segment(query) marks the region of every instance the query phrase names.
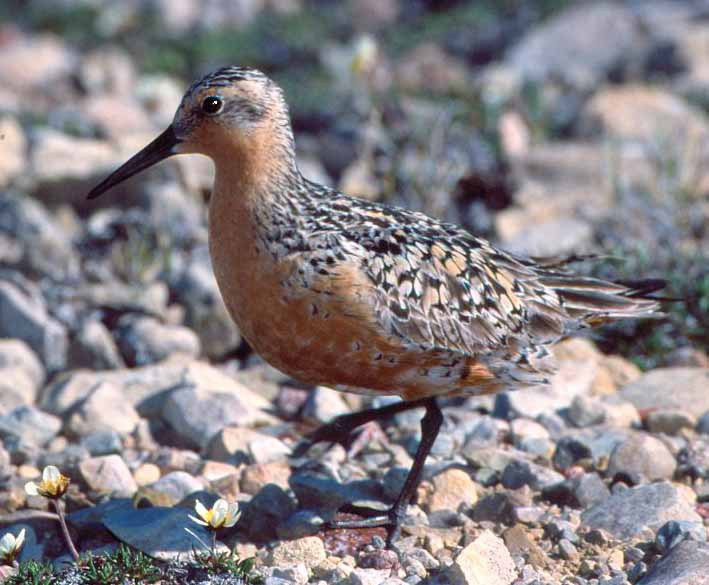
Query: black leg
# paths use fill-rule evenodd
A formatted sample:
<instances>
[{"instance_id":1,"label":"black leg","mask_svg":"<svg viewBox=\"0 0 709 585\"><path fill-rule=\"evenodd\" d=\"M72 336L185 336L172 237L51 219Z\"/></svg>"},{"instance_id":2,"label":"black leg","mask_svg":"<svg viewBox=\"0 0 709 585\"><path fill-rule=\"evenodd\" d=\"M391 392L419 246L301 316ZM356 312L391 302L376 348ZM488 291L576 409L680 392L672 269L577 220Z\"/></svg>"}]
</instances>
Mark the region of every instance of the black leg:
<instances>
[{"instance_id":1,"label":"black leg","mask_svg":"<svg viewBox=\"0 0 709 585\"><path fill-rule=\"evenodd\" d=\"M325 525L329 528L365 528L381 526L387 526L387 543L390 547L400 534L400 525L405 515L407 507L413 498L417 486L421 479L425 461L439 432L443 420L443 416L435 398L420 400L418 406L425 406L426 412L421 422L422 436L411 469L408 474L403 487L396 500L386 514L373 516L368 518L355 520L331 521ZM368 511L351 507L352 511Z\"/></svg>"},{"instance_id":2,"label":"black leg","mask_svg":"<svg viewBox=\"0 0 709 585\"><path fill-rule=\"evenodd\" d=\"M426 407L430 399L420 399L413 401L404 401L391 404L380 408L364 410L356 413L339 416L332 421L320 427L297 446L293 453L293 457L298 458L304 456L313 445L319 442L341 443L347 440L354 429L370 421L391 416L400 412L419 407Z\"/></svg>"}]
</instances>

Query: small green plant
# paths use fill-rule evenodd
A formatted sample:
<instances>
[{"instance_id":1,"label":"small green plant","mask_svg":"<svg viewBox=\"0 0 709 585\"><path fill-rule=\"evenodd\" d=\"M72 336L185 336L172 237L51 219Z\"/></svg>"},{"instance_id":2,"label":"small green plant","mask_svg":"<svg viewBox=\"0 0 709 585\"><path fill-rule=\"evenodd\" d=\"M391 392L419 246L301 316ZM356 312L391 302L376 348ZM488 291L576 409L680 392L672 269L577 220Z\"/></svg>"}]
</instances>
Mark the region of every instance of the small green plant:
<instances>
[{"instance_id":1,"label":"small green plant","mask_svg":"<svg viewBox=\"0 0 709 585\"><path fill-rule=\"evenodd\" d=\"M131 582L144 584L157 583L162 579L162 572L152 559L143 553L132 549L122 543L114 554L97 556L90 555L88 558L80 560L78 565L81 582L87 585L123 585Z\"/></svg>"},{"instance_id":2,"label":"small green plant","mask_svg":"<svg viewBox=\"0 0 709 585\"><path fill-rule=\"evenodd\" d=\"M5 585L59 585L59 581L53 573L51 564L39 562L34 560L31 560L20 564L16 575L10 577L5 580Z\"/></svg>"},{"instance_id":3,"label":"small green plant","mask_svg":"<svg viewBox=\"0 0 709 585\"><path fill-rule=\"evenodd\" d=\"M208 551L204 552L194 552L193 567L204 570L209 576L216 575L229 574L244 580L244 583L257 583L260 579L253 574L254 559L252 558L241 560L232 552L225 551L219 552Z\"/></svg>"}]
</instances>

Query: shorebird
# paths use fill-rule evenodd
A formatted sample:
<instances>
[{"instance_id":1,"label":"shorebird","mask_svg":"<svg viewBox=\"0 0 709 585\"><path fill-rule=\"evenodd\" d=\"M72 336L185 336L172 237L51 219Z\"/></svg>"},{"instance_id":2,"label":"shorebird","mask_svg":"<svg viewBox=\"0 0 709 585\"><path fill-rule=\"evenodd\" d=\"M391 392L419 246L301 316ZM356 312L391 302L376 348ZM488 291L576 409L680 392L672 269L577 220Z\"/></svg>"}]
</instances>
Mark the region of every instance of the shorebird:
<instances>
[{"instance_id":1,"label":"shorebird","mask_svg":"<svg viewBox=\"0 0 709 585\"><path fill-rule=\"evenodd\" d=\"M422 474L424 462L443 422L438 398L492 393L548 382L550 345L578 329L617 319L654 316L659 304L650 294L663 287L663 281L611 282L573 274L568 265L577 258L539 259L508 253L458 227L410 210L356 199L302 177L297 166L289 112L280 87L258 70L229 66L207 75L188 88L168 129L92 190L88 196L93 199L121 181L169 156L193 153L209 156L215 164L215 182L209 205L209 247L217 282L228 310L251 346L268 362L299 381L367 395L400 395L401 402L340 417L314 432L295 454L302 454L317 441L343 442L358 425L411 408L423 407L422 438L401 492L386 513L357 508L360 519L330 521L329 528L386 527L390 544L398 537L401 523Z\"/></svg>"}]
</instances>

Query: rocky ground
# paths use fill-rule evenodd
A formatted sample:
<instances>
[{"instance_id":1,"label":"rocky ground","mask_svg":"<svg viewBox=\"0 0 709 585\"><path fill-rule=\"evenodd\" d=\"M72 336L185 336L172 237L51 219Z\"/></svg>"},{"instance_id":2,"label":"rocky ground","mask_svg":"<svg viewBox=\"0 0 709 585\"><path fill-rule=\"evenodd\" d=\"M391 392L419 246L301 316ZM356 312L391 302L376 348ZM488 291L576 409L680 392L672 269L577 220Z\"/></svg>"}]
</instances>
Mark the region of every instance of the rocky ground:
<instances>
[{"instance_id":1,"label":"rocky ground","mask_svg":"<svg viewBox=\"0 0 709 585\"><path fill-rule=\"evenodd\" d=\"M66 500L70 530L80 551L111 552L122 542L163 561L190 553L196 542L185 530L196 498L210 504L218 495L241 503L244 516L219 538L242 558L252 557L267 584L614 584L670 585L709 583L709 358L709 164L709 9L701 2L512 3L505 10L484 3L358 0L329 4L291 0L212 2L51 3L39 0L1 8L0 43L0 534L27 530L20 560L69 561L56 520L43 498L27 495L22 487L47 465L57 465L72 481ZM225 62L262 66L284 85L293 109L301 166L306 175L360 196L402 204L457 222L511 250L536 254L601 253L627 260L602 259L589 271L614 278L665 277L681 302L668 305L667 319L608 327L596 337L565 340L555 351L561 366L550 387L445 403L446 421L405 524L398 554L383 548L383 531L321 533L317 524L346 501L384 505L396 494L419 439L419 411L406 412L365 430L346 445L319 446L300 461L288 457L302 434L332 417L372 405L369 399L299 385L263 363L244 343L220 300L207 255L204 204L211 188L212 166L198 157L176 157L91 203L85 200L87 189L166 127L191 77Z\"/></svg>"}]
</instances>

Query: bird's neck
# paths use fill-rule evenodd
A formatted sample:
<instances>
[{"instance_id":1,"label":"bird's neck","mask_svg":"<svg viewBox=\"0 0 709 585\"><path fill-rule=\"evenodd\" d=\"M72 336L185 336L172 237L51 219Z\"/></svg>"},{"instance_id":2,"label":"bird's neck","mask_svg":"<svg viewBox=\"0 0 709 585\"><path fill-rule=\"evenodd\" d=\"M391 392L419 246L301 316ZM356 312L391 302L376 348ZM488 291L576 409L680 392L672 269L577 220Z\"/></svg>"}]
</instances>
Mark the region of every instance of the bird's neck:
<instances>
[{"instance_id":1,"label":"bird's neck","mask_svg":"<svg viewBox=\"0 0 709 585\"><path fill-rule=\"evenodd\" d=\"M210 232L219 226L220 231L233 233L235 238L239 239L238 247L259 245L275 257L284 255L301 246L308 236L308 219L322 204L298 170L292 145L265 140L261 142L250 141L249 149L233 149L232 156L215 159L216 171L215 184L210 203Z\"/></svg>"}]
</instances>

